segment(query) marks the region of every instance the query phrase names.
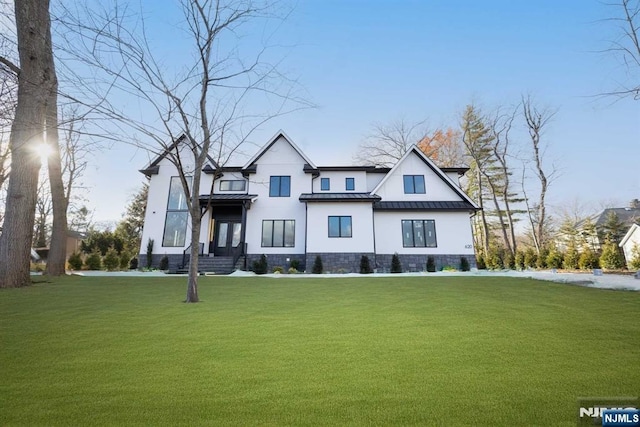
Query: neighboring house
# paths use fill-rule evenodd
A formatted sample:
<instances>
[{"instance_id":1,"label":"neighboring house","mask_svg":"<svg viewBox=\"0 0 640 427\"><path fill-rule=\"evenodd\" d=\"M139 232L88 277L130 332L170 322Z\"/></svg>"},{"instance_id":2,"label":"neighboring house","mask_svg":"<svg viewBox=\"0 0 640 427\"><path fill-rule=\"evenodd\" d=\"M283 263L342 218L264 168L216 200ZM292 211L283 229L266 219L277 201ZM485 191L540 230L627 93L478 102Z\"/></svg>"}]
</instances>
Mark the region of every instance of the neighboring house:
<instances>
[{"instance_id":1,"label":"neighboring house","mask_svg":"<svg viewBox=\"0 0 640 427\"><path fill-rule=\"evenodd\" d=\"M286 270L295 258L303 269L310 270L316 257L321 256L326 271L359 271L360 256L367 255L373 267L383 272L390 269L392 255L398 252L404 271L423 271L428 257L432 255L438 267L459 266L462 256L475 268L475 261L470 216L478 210L477 205L460 189L458 180L467 168L439 168L414 145L391 169L368 166L316 166L284 133L279 132L243 166L219 167L211 159L203 171L201 187L206 194L199 195L203 213L200 239L201 269L229 273L234 266L249 266L263 254L267 256L269 267L282 266ZM182 268L190 248L188 211L176 168L166 157L166 153L157 158L142 172L150 179L147 205L140 252L140 265L146 265L147 243L154 239L152 264L157 266L161 258L167 255L171 269Z\"/></svg>"},{"instance_id":2,"label":"neighboring house","mask_svg":"<svg viewBox=\"0 0 640 427\"><path fill-rule=\"evenodd\" d=\"M640 226L637 224L633 224L628 231L621 241L619 245L623 250L626 261L628 266L635 255L634 250L635 247L640 247Z\"/></svg>"}]
</instances>

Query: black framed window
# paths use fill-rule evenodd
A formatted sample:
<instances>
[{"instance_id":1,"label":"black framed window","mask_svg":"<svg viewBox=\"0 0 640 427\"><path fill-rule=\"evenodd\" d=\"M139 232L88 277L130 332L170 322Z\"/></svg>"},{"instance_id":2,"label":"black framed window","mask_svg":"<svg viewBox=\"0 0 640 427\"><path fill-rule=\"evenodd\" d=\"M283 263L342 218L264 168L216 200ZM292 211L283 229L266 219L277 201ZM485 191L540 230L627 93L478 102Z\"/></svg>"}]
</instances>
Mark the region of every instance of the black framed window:
<instances>
[{"instance_id":1,"label":"black framed window","mask_svg":"<svg viewBox=\"0 0 640 427\"><path fill-rule=\"evenodd\" d=\"M355 178L349 177L345 179L345 187L346 191L354 191L355 189Z\"/></svg>"},{"instance_id":2,"label":"black framed window","mask_svg":"<svg viewBox=\"0 0 640 427\"><path fill-rule=\"evenodd\" d=\"M290 183L291 179L290 176L271 176L270 178L269 197L290 197Z\"/></svg>"},{"instance_id":3,"label":"black framed window","mask_svg":"<svg viewBox=\"0 0 640 427\"><path fill-rule=\"evenodd\" d=\"M262 240L261 247L295 247L295 220L263 220L262 225Z\"/></svg>"},{"instance_id":4,"label":"black framed window","mask_svg":"<svg viewBox=\"0 0 640 427\"><path fill-rule=\"evenodd\" d=\"M185 245L188 219L188 214L187 197L179 177L175 176L170 179L169 193L164 227L162 247L182 247ZM188 184L191 185L191 177L186 177Z\"/></svg>"},{"instance_id":5,"label":"black framed window","mask_svg":"<svg viewBox=\"0 0 640 427\"><path fill-rule=\"evenodd\" d=\"M330 189L330 178L321 178L321 191L329 191Z\"/></svg>"},{"instance_id":6,"label":"black framed window","mask_svg":"<svg viewBox=\"0 0 640 427\"><path fill-rule=\"evenodd\" d=\"M352 237L352 216L328 216L328 237L337 237L348 238Z\"/></svg>"},{"instance_id":7,"label":"black framed window","mask_svg":"<svg viewBox=\"0 0 640 427\"><path fill-rule=\"evenodd\" d=\"M404 187L404 194L425 194L426 192L424 176L422 175L403 175Z\"/></svg>"},{"instance_id":8,"label":"black framed window","mask_svg":"<svg viewBox=\"0 0 640 427\"><path fill-rule=\"evenodd\" d=\"M246 188L246 182L243 180L223 180L221 181L220 182L220 191L244 191Z\"/></svg>"},{"instance_id":9,"label":"black framed window","mask_svg":"<svg viewBox=\"0 0 640 427\"><path fill-rule=\"evenodd\" d=\"M437 247L435 220L402 220L402 227L403 247Z\"/></svg>"}]
</instances>

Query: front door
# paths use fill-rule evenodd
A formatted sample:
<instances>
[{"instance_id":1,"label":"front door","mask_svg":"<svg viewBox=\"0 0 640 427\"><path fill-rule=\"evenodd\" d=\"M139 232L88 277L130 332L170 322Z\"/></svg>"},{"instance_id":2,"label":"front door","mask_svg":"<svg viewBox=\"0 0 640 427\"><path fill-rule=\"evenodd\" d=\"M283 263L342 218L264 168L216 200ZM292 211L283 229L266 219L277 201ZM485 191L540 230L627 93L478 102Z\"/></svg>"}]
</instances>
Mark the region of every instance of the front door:
<instances>
[{"instance_id":1,"label":"front door","mask_svg":"<svg viewBox=\"0 0 640 427\"><path fill-rule=\"evenodd\" d=\"M216 231L214 237L214 256L232 256L234 249L240 245L242 225L240 220L219 220L215 222Z\"/></svg>"}]
</instances>

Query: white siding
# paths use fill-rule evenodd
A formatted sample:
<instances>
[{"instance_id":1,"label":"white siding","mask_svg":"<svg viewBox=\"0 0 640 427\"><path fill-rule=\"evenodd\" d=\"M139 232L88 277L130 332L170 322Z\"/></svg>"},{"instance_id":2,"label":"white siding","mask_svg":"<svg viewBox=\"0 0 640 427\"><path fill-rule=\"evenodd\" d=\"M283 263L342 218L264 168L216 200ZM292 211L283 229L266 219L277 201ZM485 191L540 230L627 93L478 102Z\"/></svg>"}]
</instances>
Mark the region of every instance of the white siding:
<instances>
[{"instance_id":1,"label":"white siding","mask_svg":"<svg viewBox=\"0 0 640 427\"><path fill-rule=\"evenodd\" d=\"M313 179L313 193L323 193L364 192L369 191L367 187L367 176L365 171L323 171L318 178ZM330 191L321 191L321 178L330 178ZM346 191L346 178L354 178L354 182L355 186L353 190Z\"/></svg>"},{"instance_id":2,"label":"white siding","mask_svg":"<svg viewBox=\"0 0 640 427\"><path fill-rule=\"evenodd\" d=\"M375 224L375 241L377 253L384 254L391 254L395 253L402 254L474 254L469 212L418 212L406 211L404 212L375 212L374 218ZM401 220L417 220L415 219L435 220L437 248L407 248L403 247Z\"/></svg>"},{"instance_id":3,"label":"white siding","mask_svg":"<svg viewBox=\"0 0 640 427\"><path fill-rule=\"evenodd\" d=\"M324 253L374 252L373 241L373 220L371 203L325 202L309 203L307 215L309 226L307 232L308 236L307 251L313 253L317 252ZM352 237L328 237L328 216L352 216Z\"/></svg>"},{"instance_id":4,"label":"white siding","mask_svg":"<svg viewBox=\"0 0 640 427\"><path fill-rule=\"evenodd\" d=\"M381 173L368 173L366 179L367 177L367 187L366 191L369 192L373 191L375 187L379 184L386 175L387 174Z\"/></svg>"},{"instance_id":5,"label":"white siding","mask_svg":"<svg viewBox=\"0 0 640 427\"><path fill-rule=\"evenodd\" d=\"M250 175L248 193L259 195L247 213L246 236L247 250L248 254L271 254L275 253L300 254L305 253L305 205L299 201L300 194L311 192L311 175L302 171L306 162L290 144L282 136L256 161L258 173ZM262 247L262 220L295 220L295 247ZM291 176L290 197L269 197L269 184L271 176Z\"/></svg>"},{"instance_id":6,"label":"white siding","mask_svg":"<svg viewBox=\"0 0 640 427\"><path fill-rule=\"evenodd\" d=\"M393 201L413 201L417 200L444 201L458 201L462 198L437 174L420 159L417 154L412 153L395 169L391 171L389 176L385 182L376 194L382 197L382 200ZM426 194L404 194L403 175L424 175L425 181Z\"/></svg>"},{"instance_id":7,"label":"white siding","mask_svg":"<svg viewBox=\"0 0 640 427\"><path fill-rule=\"evenodd\" d=\"M634 225L630 231L630 236L625 236L626 240L622 246L627 264L632 260L633 256L632 252L635 245L640 246L640 226Z\"/></svg>"}]
</instances>

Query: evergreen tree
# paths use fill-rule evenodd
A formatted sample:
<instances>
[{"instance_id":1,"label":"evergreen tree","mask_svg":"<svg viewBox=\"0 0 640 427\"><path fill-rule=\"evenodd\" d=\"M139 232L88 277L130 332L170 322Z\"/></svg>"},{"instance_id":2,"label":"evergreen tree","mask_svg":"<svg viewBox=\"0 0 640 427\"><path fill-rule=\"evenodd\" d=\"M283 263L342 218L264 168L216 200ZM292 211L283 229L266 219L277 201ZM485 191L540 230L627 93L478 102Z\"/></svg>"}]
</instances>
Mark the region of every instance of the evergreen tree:
<instances>
[{"instance_id":1,"label":"evergreen tree","mask_svg":"<svg viewBox=\"0 0 640 427\"><path fill-rule=\"evenodd\" d=\"M580 257L580 253L579 253L575 244L570 243L567 248L563 262L563 266L565 269L569 269L573 270L578 268L578 262Z\"/></svg>"},{"instance_id":2,"label":"evergreen tree","mask_svg":"<svg viewBox=\"0 0 640 427\"><path fill-rule=\"evenodd\" d=\"M599 259L595 252L591 250L590 246L586 246L583 250L580 256L578 261L578 265L581 270L586 270L599 268Z\"/></svg>"},{"instance_id":3,"label":"evergreen tree","mask_svg":"<svg viewBox=\"0 0 640 427\"><path fill-rule=\"evenodd\" d=\"M602 253L600 257L600 265L604 268L613 270L620 269L624 268L625 264L624 257L619 249L618 245L616 243L608 242L603 247Z\"/></svg>"},{"instance_id":4,"label":"evergreen tree","mask_svg":"<svg viewBox=\"0 0 640 427\"><path fill-rule=\"evenodd\" d=\"M392 256L391 267L391 273L402 273L402 266L399 257L397 253L393 253L395 254Z\"/></svg>"},{"instance_id":5,"label":"evergreen tree","mask_svg":"<svg viewBox=\"0 0 640 427\"><path fill-rule=\"evenodd\" d=\"M120 257L116 251L113 247L108 249L104 257L103 262L104 267L109 271L113 271L118 269L120 265Z\"/></svg>"},{"instance_id":6,"label":"evergreen tree","mask_svg":"<svg viewBox=\"0 0 640 427\"><path fill-rule=\"evenodd\" d=\"M640 270L640 245L636 244L635 244L632 249L631 254L631 259L629 260L628 267L630 269L636 270Z\"/></svg>"},{"instance_id":7,"label":"evergreen tree","mask_svg":"<svg viewBox=\"0 0 640 427\"><path fill-rule=\"evenodd\" d=\"M608 242L616 244L620 242L624 236L627 230L626 226L619 218L617 214L613 211L609 211L605 217L605 221L602 226L598 228L598 236L602 242Z\"/></svg>"},{"instance_id":8,"label":"evergreen tree","mask_svg":"<svg viewBox=\"0 0 640 427\"><path fill-rule=\"evenodd\" d=\"M320 256L321 255L317 255L314 261L314 263L312 269L312 273L315 274L322 274L324 270L322 260Z\"/></svg>"},{"instance_id":9,"label":"evergreen tree","mask_svg":"<svg viewBox=\"0 0 640 427\"><path fill-rule=\"evenodd\" d=\"M130 202L127 206L123 219L118 224L115 230L114 234L118 236L123 242L126 249L132 253L139 253L141 244L141 239L148 194L148 184L144 183L140 191L135 194Z\"/></svg>"},{"instance_id":10,"label":"evergreen tree","mask_svg":"<svg viewBox=\"0 0 640 427\"><path fill-rule=\"evenodd\" d=\"M436 267L434 258L432 256L428 256L426 266L426 271L429 272L434 272L436 271Z\"/></svg>"},{"instance_id":11,"label":"evergreen tree","mask_svg":"<svg viewBox=\"0 0 640 427\"><path fill-rule=\"evenodd\" d=\"M370 265L370 261L368 257L364 254L361 258L360 263L360 274L369 274L373 272L373 271Z\"/></svg>"}]
</instances>

